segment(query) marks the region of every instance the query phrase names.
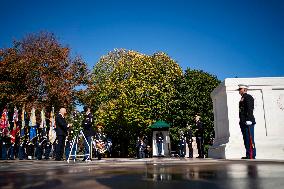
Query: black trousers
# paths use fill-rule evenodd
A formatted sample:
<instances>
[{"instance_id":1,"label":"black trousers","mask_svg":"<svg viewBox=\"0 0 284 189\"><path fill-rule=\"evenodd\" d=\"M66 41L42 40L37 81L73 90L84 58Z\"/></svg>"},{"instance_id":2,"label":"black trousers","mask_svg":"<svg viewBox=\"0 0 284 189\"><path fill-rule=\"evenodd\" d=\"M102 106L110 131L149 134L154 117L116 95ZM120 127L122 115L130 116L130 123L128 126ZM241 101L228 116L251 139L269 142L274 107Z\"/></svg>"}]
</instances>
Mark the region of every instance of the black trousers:
<instances>
[{"instance_id":1,"label":"black trousers","mask_svg":"<svg viewBox=\"0 0 284 189\"><path fill-rule=\"evenodd\" d=\"M26 148L27 152L27 155L32 157L33 159L34 155L34 144L31 144L31 143L27 145L27 150Z\"/></svg>"},{"instance_id":2,"label":"black trousers","mask_svg":"<svg viewBox=\"0 0 284 189\"><path fill-rule=\"evenodd\" d=\"M47 142L45 146L45 152L44 153L45 159L49 159L50 154L52 146L53 145L49 143L51 142Z\"/></svg>"},{"instance_id":3,"label":"black trousers","mask_svg":"<svg viewBox=\"0 0 284 189\"><path fill-rule=\"evenodd\" d=\"M64 149L66 136L64 135L58 135L57 138L56 153L55 161L56 160L62 160L63 158Z\"/></svg>"},{"instance_id":4,"label":"black trousers","mask_svg":"<svg viewBox=\"0 0 284 189\"><path fill-rule=\"evenodd\" d=\"M43 159L42 158L43 152L43 148L42 144L38 143L37 142L36 149L36 158L39 160Z\"/></svg>"},{"instance_id":5,"label":"black trousers","mask_svg":"<svg viewBox=\"0 0 284 189\"><path fill-rule=\"evenodd\" d=\"M204 146L203 137L196 137L196 139L198 151L199 156L197 157L204 158Z\"/></svg>"},{"instance_id":6,"label":"black trousers","mask_svg":"<svg viewBox=\"0 0 284 189\"><path fill-rule=\"evenodd\" d=\"M179 152L180 157L185 157L186 153L186 148L185 143L182 143L181 145L180 143Z\"/></svg>"},{"instance_id":7,"label":"black trousers","mask_svg":"<svg viewBox=\"0 0 284 189\"><path fill-rule=\"evenodd\" d=\"M98 160L101 160L102 156L102 155L98 150L97 153Z\"/></svg>"},{"instance_id":8,"label":"black trousers","mask_svg":"<svg viewBox=\"0 0 284 189\"><path fill-rule=\"evenodd\" d=\"M27 157L25 150L25 145L24 144L20 144L19 147L19 160L20 160L26 159L26 155Z\"/></svg>"},{"instance_id":9,"label":"black trousers","mask_svg":"<svg viewBox=\"0 0 284 189\"><path fill-rule=\"evenodd\" d=\"M189 152L189 158L193 158L193 151L192 142L188 142L190 143L186 143L188 144Z\"/></svg>"}]
</instances>

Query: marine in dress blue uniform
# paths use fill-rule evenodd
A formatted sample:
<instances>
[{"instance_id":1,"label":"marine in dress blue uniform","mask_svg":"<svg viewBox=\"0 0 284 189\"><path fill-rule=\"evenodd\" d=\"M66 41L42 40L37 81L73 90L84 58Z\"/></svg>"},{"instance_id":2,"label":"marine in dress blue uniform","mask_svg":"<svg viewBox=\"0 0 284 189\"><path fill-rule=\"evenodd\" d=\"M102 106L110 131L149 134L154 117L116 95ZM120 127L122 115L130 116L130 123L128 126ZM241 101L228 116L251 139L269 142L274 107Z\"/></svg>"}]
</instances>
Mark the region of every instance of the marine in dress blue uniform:
<instances>
[{"instance_id":1,"label":"marine in dress blue uniform","mask_svg":"<svg viewBox=\"0 0 284 189\"><path fill-rule=\"evenodd\" d=\"M253 113L254 107L254 99L251 95L247 93L248 86L246 85L239 85L239 94L241 95L241 99L239 103L239 119L240 119L239 123L243 137L244 144L246 151L246 156L241 158L244 159L255 159L256 155L256 151L254 139L254 128L256 123L255 120Z\"/></svg>"}]
</instances>

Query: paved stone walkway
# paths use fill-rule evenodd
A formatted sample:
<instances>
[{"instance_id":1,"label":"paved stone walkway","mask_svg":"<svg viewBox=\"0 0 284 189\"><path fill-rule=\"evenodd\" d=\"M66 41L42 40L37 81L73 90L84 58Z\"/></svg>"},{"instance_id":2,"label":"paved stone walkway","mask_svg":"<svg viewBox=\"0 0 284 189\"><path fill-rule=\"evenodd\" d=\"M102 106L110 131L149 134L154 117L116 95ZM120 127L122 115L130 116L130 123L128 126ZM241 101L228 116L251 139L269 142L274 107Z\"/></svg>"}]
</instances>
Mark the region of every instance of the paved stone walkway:
<instances>
[{"instance_id":1,"label":"paved stone walkway","mask_svg":"<svg viewBox=\"0 0 284 189\"><path fill-rule=\"evenodd\" d=\"M284 161L262 160L225 160L203 159L191 159L167 158L131 159L117 158L119 159L112 159L94 160L90 162L85 162L79 161L67 163L66 161L42 160L26 160L0 161L0 188L3 189L45 189L49 188L56 189L67 189L71 188L88 189L94 188L99 189L134 189L141 189L148 188L153 189L172 188L181 189L185 188L218 189L251 189L255 188L260 189L264 188L271 189L284 189Z\"/></svg>"}]
</instances>

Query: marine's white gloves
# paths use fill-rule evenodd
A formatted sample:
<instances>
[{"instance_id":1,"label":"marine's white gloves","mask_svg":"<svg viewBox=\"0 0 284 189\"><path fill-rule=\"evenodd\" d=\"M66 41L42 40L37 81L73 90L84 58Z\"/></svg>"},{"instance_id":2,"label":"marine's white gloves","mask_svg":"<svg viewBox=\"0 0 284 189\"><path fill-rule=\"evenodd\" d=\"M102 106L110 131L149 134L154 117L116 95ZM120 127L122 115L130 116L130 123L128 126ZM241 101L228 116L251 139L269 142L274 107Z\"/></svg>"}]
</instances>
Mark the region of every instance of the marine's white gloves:
<instances>
[{"instance_id":1,"label":"marine's white gloves","mask_svg":"<svg viewBox=\"0 0 284 189\"><path fill-rule=\"evenodd\" d=\"M246 125L249 125L247 126L252 125L252 122L250 121L246 121Z\"/></svg>"}]
</instances>

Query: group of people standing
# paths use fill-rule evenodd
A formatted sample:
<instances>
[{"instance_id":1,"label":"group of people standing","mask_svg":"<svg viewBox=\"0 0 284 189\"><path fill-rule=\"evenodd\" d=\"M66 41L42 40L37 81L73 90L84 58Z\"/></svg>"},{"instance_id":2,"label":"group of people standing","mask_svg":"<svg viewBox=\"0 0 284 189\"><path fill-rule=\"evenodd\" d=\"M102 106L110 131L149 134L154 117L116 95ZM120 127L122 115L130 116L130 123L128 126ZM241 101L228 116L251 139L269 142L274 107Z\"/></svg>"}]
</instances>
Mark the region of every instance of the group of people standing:
<instances>
[{"instance_id":1,"label":"group of people standing","mask_svg":"<svg viewBox=\"0 0 284 189\"><path fill-rule=\"evenodd\" d=\"M243 137L243 141L245 149L245 156L241 157L241 159L256 159L256 150L254 136L254 130L256 122L253 112L254 112L254 100L253 96L247 93L249 86L243 84L239 84L238 90L241 97L239 104L239 123L241 131ZM179 157L185 157L186 151L186 143L188 144L189 152L189 158L193 158L192 139L192 128L188 124L186 133L182 132L180 134L179 145L178 143L179 149ZM196 140L198 151L199 156L196 158L204 158L204 128L203 124L200 119L200 116L196 115L195 119L196 129L195 136L196 134Z\"/></svg>"},{"instance_id":2,"label":"group of people standing","mask_svg":"<svg viewBox=\"0 0 284 189\"><path fill-rule=\"evenodd\" d=\"M54 139L49 135L49 131L53 128L55 121L54 116L50 113L50 118L45 116L44 109L41 112L41 119L36 120L35 109L36 108L32 108L30 116L26 113L23 106L21 116L18 112L17 108L15 107L12 119L9 119L9 113L7 108L4 108L1 114L0 129L0 141L1 159L12 159L19 158L20 160L27 159L34 159L32 158L41 159L43 155L45 159L49 159L50 154L53 147Z\"/></svg>"},{"instance_id":3,"label":"group of people standing","mask_svg":"<svg viewBox=\"0 0 284 189\"><path fill-rule=\"evenodd\" d=\"M179 133L178 148L178 156L181 157L185 157L186 155L186 145L188 145L189 154L188 158L193 158L193 133L192 126L188 124L187 125L185 133L182 129ZM204 158L205 154L204 153L204 126L202 121L201 123L201 118L198 114L195 117L195 134L198 152L198 154L197 158ZM151 149L150 145L148 143L147 137L143 136L145 137L138 137L137 143L136 144L137 154L137 158L141 158L150 157ZM162 150L163 152L163 147L165 138L162 131L157 131L155 136L156 144L157 154L158 158L163 156Z\"/></svg>"},{"instance_id":4,"label":"group of people standing","mask_svg":"<svg viewBox=\"0 0 284 189\"><path fill-rule=\"evenodd\" d=\"M185 157L186 155L186 143L188 146L189 153L188 158L193 158L193 133L192 126L188 124L187 123L187 128L186 132L182 131L180 131L180 135L178 144L179 150L179 154L178 152L179 157ZM197 158L204 158L205 154L204 153L204 126L202 121L201 123L201 117L198 115L196 115L195 118L195 124L196 128L195 132L196 142L199 156L198 154Z\"/></svg>"},{"instance_id":5,"label":"group of people standing","mask_svg":"<svg viewBox=\"0 0 284 189\"><path fill-rule=\"evenodd\" d=\"M18 109L14 109L13 119L9 119L6 107L1 114L0 127L0 151L1 159L36 159L40 160L44 155L44 159L48 159L52 157L59 161L63 160L64 151L66 156L65 159L69 159L70 155L74 160L76 157L76 153L78 138L72 138L68 137L73 124L68 124L65 117L67 112L65 108L61 108L56 116L53 111L45 116L44 108L41 112L41 122L37 121L33 107L29 118L23 107L21 116L18 113ZM246 155L241 159L255 159L256 155L256 151L254 139L254 127L256 123L253 113L254 107L254 100L252 96L247 93L248 85L239 85L239 93L241 97L239 104L239 109L240 127L243 137L244 144L246 151ZM91 146L95 145L95 155L100 159L105 151L110 149L111 144L109 145L106 137L102 132L100 126L95 133L93 126L93 116L89 107L84 107L84 117L80 133L83 137L84 143L84 154L83 162L91 159ZM186 132L181 131L178 144L180 157L186 157L186 144L188 145L189 153L189 158L193 158L193 135L192 126L187 124L187 128ZM198 152L198 158L204 158L204 127L199 115L195 115L195 134ZM138 138L136 146L138 158L150 157L150 148L146 137ZM161 131L156 134L157 155L161 157L164 137Z\"/></svg>"},{"instance_id":6,"label":"group of people standing","mask_svg":"<svg viewBox=\"0 0 284 189\"><path fill-rule=\"evenodd\" d=\"M73 161L76 157L76 155L78 144L79 138L84 141L84 157L81 161L90 161L92 156L91 157L91 152L92 144L94 147L95 155L99 160L102 158L102 154L107 150L111 150L105 146L110 144L107 143L107 139L105 135L102 131L100 125L95 133L93 125L93 116L89 107L85 106L84 109L84 116L81 129L77 133L77 135L74 135L73 138L67 138L69 131L73 124L68 124L65 118L66 113L67 113L65 108L61 108L58 115L57 115L55 120L56 126L56 132L57 140L55 149L56 153L55 158L56 161L60 161L64 160L63 155L65 149L66 160L73 159ZM65 146L66 143L69 146Z\"/></svg>"},{"instance_id":7,"label":"group of people standing","mask_svg":"<svg viewBox=\"0 0 284 189\"><path fill-rule=\"evenodd\" d=\"M141 137L138 137L136 144L136 157L139 159L143 158L147 158L151 157L151 148L149 144L148 143L148 138L145 136Z\"/></svg>"},{"instance_id":8,"label":"group of people standing","mask_svg":"<svg viewBox=\"0 0 284 189\"><path fill-rule=\"evenodd\" d=\"M83 120L81 124L81 129L77 136L72 135L73 131L72 124L68 124L66 118L67 112L65 108L60 108L59 112L56 116L54 112L54 108L50 114L44 112L44 108L41 112L41 119L36 119L35 110L33 107L30 116L25 112L24 107L22 110L22 114L20 117L17 109L14 110L13 119L9 119L7 107L5 108L1 114L0 127L0 159L13 159L18 158L19 160L28 159L48 159L53 158L58 161L64 160L63 155L65 151L65 159L68 160L70 155L74 160L76 157L76 153L78 145L78 139L84 140L84 156L83 161L90 160L91 154L91 147L94 146L93 151L95 155L99 159L101 159L102 148L105 148L106 138L100 128L95 133L93 126L93 116L91 113L90 108L84 106Z\"/></svg>"}]
</instances>

